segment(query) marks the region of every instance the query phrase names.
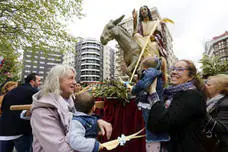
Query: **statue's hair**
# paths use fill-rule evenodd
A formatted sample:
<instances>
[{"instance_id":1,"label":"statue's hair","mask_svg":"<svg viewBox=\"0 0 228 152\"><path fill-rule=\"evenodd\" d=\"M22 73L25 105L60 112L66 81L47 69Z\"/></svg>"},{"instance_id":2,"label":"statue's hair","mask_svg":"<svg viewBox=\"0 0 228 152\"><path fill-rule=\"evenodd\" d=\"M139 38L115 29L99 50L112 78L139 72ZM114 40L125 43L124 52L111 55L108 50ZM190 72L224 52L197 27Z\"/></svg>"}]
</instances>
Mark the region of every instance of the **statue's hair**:
<instances>
[{"instance_id":1,"label":"statue's hair","mask_svg":"<svg viewBox=\"0 0 228 152\"><path fill-rule=\"evenodd\" d=\"M143 17L141 14L141 11L140 10L144 7L147 9L148 13L149 20L152 21L153 20L151 12L149 8L147 7L149 6L143 5L145 6L141 6L139 10L139 20L140 22L143 21L144 18Z\"/></svg>"},{"instance_id":2,"label":"statue's hair","mask_svg":"<svg viewBox=\"0 0 228 152\"><path fill-rule=\"evenodd\" d=\"M60 85L60 79L68 75L69 73L69 71L71 71L76 74L76 72L74 68L70 66L66 65L57 65L52 68L51 69L48 74L46 78L45 79L44 83L41 87L41 91L40 89L41 95L43 95L49 93L61 94Z\"/></svg>"}]
</instances>

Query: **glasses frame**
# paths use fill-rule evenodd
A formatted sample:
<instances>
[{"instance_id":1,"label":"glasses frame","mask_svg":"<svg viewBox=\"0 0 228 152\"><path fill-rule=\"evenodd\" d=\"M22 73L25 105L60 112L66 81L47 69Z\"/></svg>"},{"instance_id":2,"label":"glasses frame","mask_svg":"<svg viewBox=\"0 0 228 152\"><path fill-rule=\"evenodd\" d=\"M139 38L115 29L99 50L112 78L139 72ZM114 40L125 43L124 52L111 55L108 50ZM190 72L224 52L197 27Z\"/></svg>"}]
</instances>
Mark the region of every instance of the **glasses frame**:
<instances>
[{"instance_id":1,"label":"glasses frame","mask_svg":"<svg viewBox=\"0 0 228 152\"><path fill-rule=\"evenodd\" d=\"M175 71L179 72L183 72L185 70L189 70L189 68L178 67L172 66L170 69L171 72Z\"/></svg>"}]
</instances>

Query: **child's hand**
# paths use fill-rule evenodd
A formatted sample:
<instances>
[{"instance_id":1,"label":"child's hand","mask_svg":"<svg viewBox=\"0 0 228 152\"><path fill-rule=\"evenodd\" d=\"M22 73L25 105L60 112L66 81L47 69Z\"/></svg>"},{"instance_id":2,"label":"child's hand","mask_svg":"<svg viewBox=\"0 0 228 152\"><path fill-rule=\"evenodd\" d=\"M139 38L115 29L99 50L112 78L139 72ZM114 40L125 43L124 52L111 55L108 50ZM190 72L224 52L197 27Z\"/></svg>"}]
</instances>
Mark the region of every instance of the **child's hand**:
<instances>
[{"instance_id":1,"label":"child's hand","mask_svg":"<svg viewBox=\"0 0 228 152\"><path fill-rule=\"evenodd\" d=\"M132 89L132 85L131 87L130 82L126 81L124 81L120 78L119 77L119 81L125 85L131 92Z\"/></svg>"}]
</instances>

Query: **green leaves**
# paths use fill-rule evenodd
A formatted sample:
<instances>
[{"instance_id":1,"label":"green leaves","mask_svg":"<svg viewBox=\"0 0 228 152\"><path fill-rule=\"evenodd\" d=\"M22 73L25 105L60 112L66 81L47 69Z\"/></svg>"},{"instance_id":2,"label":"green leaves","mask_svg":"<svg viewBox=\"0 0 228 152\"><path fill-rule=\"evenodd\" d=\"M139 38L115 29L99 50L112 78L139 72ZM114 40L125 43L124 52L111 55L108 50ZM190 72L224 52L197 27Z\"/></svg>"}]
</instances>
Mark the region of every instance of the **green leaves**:
<instances>
[{"instance_id":1,"label":"green leaves","mask_svg":"<svg viewBox=\"0 0 228 152\"><path fill-rule=\"evenodd\" d=\"M96 87L93 91L94 95L96 96L94 97L112 97L117 98L122 101L124 105L126 102L130 102L128 100L130 97L130 95L127 88L123 85L124 84L116 80L107 80L105 81L101 84Z\"/></svg>"},{"instance_id":2,"label":"green leaves","mask_svg":"<svg viewBox=\"0 0 228 152\"><path fill-rule=\"evenodd\" d=\"M18 75L18 68L19 70L21 65L18 61L19 52L18 54L18 52L2 51L0 51L0 56L3 56L4 58L4 63L2 67L0 67L0 84L4 83L8 77L9 78L10 78L14 80L18 80L19 76Z\"/></svg>"},{"instance_id":3,"label":"green leaves","mask_svg":"<svg viewBox=\"0 0 228 152\"><path fill-rule=\"evenodd\" d=\"M24 50L28 49L33 51L42 50L46 52L49 51L59 50L63 51L70 50L74 50L74 45L76 40L66 32L66 23L71 20L72 16L76 16L80 17L84 15L82 13L81 15L82 7L81 8L82 0L57 0L53 1L39 0L10 0L6 1L0 1L0 50L14 51L18 49Z\"/></svg>"},{"instance_id":4,"label":"green leaves","mask_svg":"<svg viewBox=\"0 0 228 152\"><path fill-rule=\"evenodd\" d=\"M20 72L20 67L17 60L19 56L17 50L31 51L35 52L40 51L49 52L62 51L60 52L69 51L74 51L76 39L70 35L66 31L66 26L73 16L82 17L82 0L0 0L0 55L5 56L5 64L0 70L0 83L5 80L8 75L4 74L8 72L16 76L19 70Z\"/></svg>"},{"instance_id":5,"label":"green leaves","mask_svg":"<svg viewBox=\"0 0 228 152\"><path fill-rule=\"evenodd\" d=\"M215 75L217 74L224 73L228 72L228 63L225 61L221 61L219 57L215 56L209 57L209 56L204 54L202 59L200 61L201 65L202 64L201 68L202 70L202 74L204 78L207 78L209 76Z\"/></svg>"}]
</instances>

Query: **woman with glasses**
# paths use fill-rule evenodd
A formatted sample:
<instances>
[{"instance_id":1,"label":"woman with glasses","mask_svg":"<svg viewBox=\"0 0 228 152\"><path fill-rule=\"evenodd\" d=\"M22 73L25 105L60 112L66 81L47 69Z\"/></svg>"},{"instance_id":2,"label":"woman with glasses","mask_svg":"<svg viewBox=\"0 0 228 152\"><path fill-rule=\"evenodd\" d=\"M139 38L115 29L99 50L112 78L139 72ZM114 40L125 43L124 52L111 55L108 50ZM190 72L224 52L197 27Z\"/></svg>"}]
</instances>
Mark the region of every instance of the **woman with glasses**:
<instances>
[{"instance_id":1,"label":"woman with glasses","mask_svg":"<svg viewBox=\"0 0 228 152\"><path fill-rule=\"evenodd\" d=\"M228 150L228 75L222 74L217 74L219 75L209 77L205 84L207 93L208 94L207 107L207 111L209 115L209 117L205 127L207 133L209 130L215 138L216 135L220 141L218 145L217 143L217 147L219 148L219 152L227 152ZM215 148L211 143L209 146L211 150Z\"/></svg>"},{"instance_id":2,"label":"woman with glasses","mask_svg":"<svg viewBox=\"0 0 228 152\"><path fill-rule=\"evenodd\" d=\"M201 130L203 126L205 120L206 112L206 108L203 83L201 81L197 76L197 71L192 61L186 60L179 60L171 70L170 79L171 86L170 86L164 90L165 106L160 100L158 95L156 91L156 81L151 85L150 90L150 95L148 100L151 101L152 106L151 108L147 126L150 131L156 133L168 132L171 138L170 142L166 146L168 152L205 152L204 148L201 143Z\"/></svg>"}]
</instances>

